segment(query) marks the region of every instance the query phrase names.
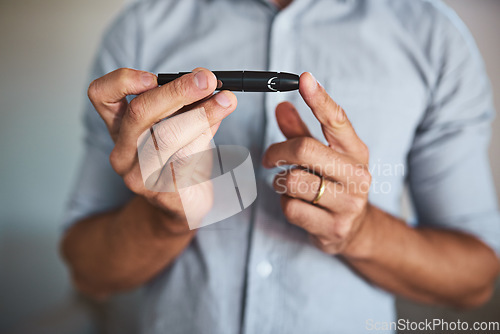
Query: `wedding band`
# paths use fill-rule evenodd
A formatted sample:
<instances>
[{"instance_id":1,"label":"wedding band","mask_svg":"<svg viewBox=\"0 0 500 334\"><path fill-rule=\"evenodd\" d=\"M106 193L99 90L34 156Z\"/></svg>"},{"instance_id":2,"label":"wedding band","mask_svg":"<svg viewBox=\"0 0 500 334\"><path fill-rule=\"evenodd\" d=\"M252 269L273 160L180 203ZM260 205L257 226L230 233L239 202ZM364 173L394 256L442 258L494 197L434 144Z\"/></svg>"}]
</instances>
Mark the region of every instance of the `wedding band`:
<instances>
[{"instance_id":1,"label":"wedding band","mask_svg":"<svg viewBox=\"0 0 500 334\"><path fill-rule=\"evenodd\" d=\"M321 176L321 183L317 194L313 201L311 203L314 205L316 205L319 201L323 195L325 191L326 185L326 184L325 180L323 176Z\"/></svg>"}]
</instances>

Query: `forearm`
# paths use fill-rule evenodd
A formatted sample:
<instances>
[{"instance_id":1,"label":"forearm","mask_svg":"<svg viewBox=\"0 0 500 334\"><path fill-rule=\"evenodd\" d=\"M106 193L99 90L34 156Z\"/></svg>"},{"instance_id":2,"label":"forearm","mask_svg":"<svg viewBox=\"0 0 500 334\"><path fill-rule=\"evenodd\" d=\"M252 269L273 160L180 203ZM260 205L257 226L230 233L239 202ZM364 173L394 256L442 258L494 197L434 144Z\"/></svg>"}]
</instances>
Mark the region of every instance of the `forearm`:
<instances>
[{"instance_id":1,"label":"forearm","mask_svg":"<svg viewBox=\"0 0 500 334\"><path fill-rule=\"evenodd\" d=\"M368 220L362 227L357 238L358 242L354 242L351 251L354 256L345 256L348 263L364 277L385 289L397 294L422 302L452 305L458 307L470 307L479 305L488 300L491 295L494 281L499 271L499 261L492 250L474 237L458 232L426 228L411 228L402 221L376 208L371 206Z\"/></svg>"},{"instance_id":2,"label":"forearm","mask_svg":"<svg viewBox=\"0 0 500 334\"><path fill-rule=\"evenodd\" d=\"M68 230L61 244L61 251L70 268L74 282L78 289L85 293L98 297L104 297L110 294L133 288L146 282L174 260L189 243L194 235L183 222L173 222L173 224L166 224L166 220L175 218L167 216L141 197L135 197L132 201L118 211L100 214L78 222ZM166 229L167 225L174 227Z\"/></svg>"}]
</instances>

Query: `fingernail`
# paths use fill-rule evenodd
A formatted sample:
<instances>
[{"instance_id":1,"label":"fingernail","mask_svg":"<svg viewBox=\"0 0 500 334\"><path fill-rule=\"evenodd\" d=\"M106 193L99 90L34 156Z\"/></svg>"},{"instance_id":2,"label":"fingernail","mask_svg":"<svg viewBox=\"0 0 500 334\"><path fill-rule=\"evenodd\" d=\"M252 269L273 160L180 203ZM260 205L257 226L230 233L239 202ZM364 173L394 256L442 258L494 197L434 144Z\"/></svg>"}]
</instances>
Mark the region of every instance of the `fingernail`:
<instances>
[{"instance_id":1,"label":"fingernail","mask_svg":"<svg viewBox=\"0 0 500 334\"><path fill-rule=\"evenodd\" d=\"M313 90L317 90L316 89L318 86L318 82L317 80L312 73L309 72L309 73L311 76L313 80L313 86L311 86L312 91Z\"/></svg>"},{"instance_id":2,"label":"fingernail","mask_svg":"<svg viewBox=\"0 0 500 334\"><path fill-rule=\"evenodd\" d=\"M196 85L200 90L204 90L208 88L208 79L206 75L203 71L200 71L196 73L194 77L194 81Z\"/></svg>"},{"instance_id":3,"label":"fingernail","mask_svg":"<svg viewBox=\"0 0 500 334\"><path fill-rule=\"evenodd\" d=\"M144 86L148 87L152 85L154 80L153 76L154 76L153 74L149 73L143 73L141 79Z\"/></svg>"},{"instance_id":4,"label":"fingernail","mask_svg":"<svg viewBox=\"0 0 500 334\"><path fill-rule=\"evenodd\" d=\"M220 92L216 94L215 99L219 105L220 105L225 108L229 107L231 105L231 101L227 95L223 92Z\"/></svg>"}]
</instances>

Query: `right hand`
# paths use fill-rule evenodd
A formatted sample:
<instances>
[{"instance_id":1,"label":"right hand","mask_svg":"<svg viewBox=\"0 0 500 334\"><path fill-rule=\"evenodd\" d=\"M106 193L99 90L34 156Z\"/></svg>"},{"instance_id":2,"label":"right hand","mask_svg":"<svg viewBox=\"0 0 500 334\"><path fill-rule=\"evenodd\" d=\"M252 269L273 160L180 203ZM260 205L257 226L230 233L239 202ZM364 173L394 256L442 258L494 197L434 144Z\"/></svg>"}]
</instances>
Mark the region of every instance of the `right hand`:
<instances>
[{"instance_id":1,"label":"right hand","mask_svg":"<svg viewBox=\"0 0 500 334\"><path fill-rule=\"evenodd\" d=\"M159 141L165 141L179 149L186 148L190 143L208 140L214 135L223 119L236 109L237 101L235 95L228 91L222 91L212 96L217 84L215 75L207 69L199 68L159 88L154 73L122 68L107 74L91 83L88 90L89 99L106 124L115 146L110 156L110 161L113 168L122 178L129 189L146 200L161 211L166 228L177 231L187 229L184 209L178 192L158 192L147 190L142 177L138 161L137 144L138 138L154 124L166 117L178 112L195 113L203 108L209 122L210 129L204 129L202 124L192 124L188 127L173 127L162 133L167 133L170 138L159 138ZM207 201L199 196L190 200L193 207L198 207L200 212L204 212L199 205ZM129 95L137 95L129 104L125 98ZM199 122L206 124L206 120L198 117ZM210 133L210 138L206 138L206 133Z\"/></svg>"}]
</instances>

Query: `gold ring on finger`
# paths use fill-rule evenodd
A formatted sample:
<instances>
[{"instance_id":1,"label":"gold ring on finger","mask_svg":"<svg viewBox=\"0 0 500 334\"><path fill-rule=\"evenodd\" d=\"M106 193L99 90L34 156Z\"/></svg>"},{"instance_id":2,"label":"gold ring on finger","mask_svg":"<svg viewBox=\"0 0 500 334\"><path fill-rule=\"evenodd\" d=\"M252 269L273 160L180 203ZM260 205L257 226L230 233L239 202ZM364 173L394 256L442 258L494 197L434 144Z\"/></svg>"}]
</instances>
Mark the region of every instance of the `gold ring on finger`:
<instances>
[{"instance_id":1,"label":"gold ring on finger","mask_svg":"<svg viewBox=\"0 0 500 334\"><path fill-rule=\"evenodd\" d=\"M323 195L325 191L326 187L326 183L324 178L325 177L321 176L321 181L319 189L316 196L311 203L314 205L316 205L319 201Z\"/></svg>"}]
</instances>

